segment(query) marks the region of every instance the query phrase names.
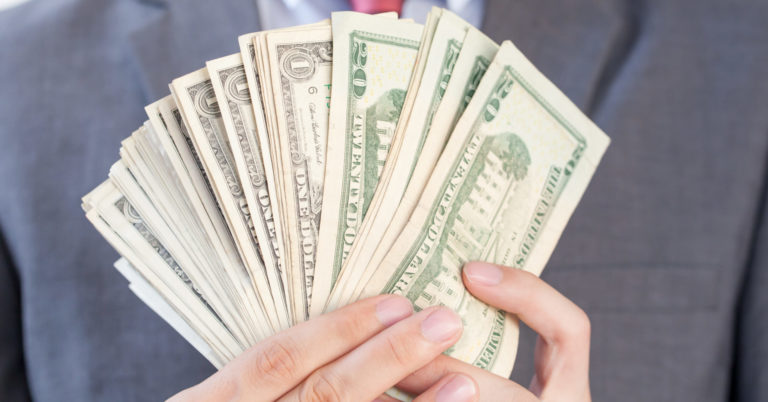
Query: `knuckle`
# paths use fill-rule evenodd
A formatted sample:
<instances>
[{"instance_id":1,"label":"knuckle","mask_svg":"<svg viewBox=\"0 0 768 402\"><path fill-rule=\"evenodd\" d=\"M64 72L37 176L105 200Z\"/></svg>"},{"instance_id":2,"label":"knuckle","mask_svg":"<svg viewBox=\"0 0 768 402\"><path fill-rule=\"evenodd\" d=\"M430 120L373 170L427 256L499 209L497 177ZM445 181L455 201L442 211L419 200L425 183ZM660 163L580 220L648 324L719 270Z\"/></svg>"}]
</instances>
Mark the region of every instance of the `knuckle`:
<instances>
[{"instance_id":1,"label":"knuckle","mask_svg":"<svg viewBox=\"0 0 768 402\"><path fill-rule=\"evenodd\" d=\"M566 340L580 345L589 342L591 335L591 322L585 311L577 307L572 319L565 334Z\"/></svg>"},{"instance_id":2,"label":"knuckle","mask_svg":"<svg viewBox=\"0 0 768 402\"><path fill-rule=\"evenodd\" d=\"M326 370L321 372L318 372L308 378L301 386L298 400L304 402L339 401L347 400L346 396L343 390L346 389L340 377L333 375L330 371Z\"/></svg>"},{"instance_id":3,"label":"knuckle","mask_svg":"<svg viewBox=\"0 0 768 402\"><path fill-rule=\"evenodd\" d=\"M294 343L288 337L277 341L272 342L263 349L258 352L252 360L251 370L247 370L253 378L271 379L277 381L285 381L291 379L298 368L298 363L300 360L298 357L299 352Z\"/></svg>"},{"instance_id":4,"label":"knuckle","mask_svg":"<svg viewBox=\"0 0 768 402\"><path fill-rule=\"evenodd\" d=\"M365 319L361 319L360 315L352 314L345 314L337 318L339 320L334 330L338 331L338 336L342 339L349 341L352 341L360 339L362 334L368 333L367 328L368 326Z\"/></svg>"},{"instance_id":5,"label":"knuckle","mask_svg":"<svg viewBox=\"0 0 768 402\"><path fill-rule=\"evenodd\" d=\"M401 337L386 337L384 340L387 349L392 357L395 364L401 367L409 367L415 356L413 352L407 347L407 343L405 339Z\"/></svg>"},{"instance_id":6,"label":"knuckle","mask_svg":"<svg viewBox=\"0 0 768 402\"><path fill-rule=\"evenodd\" d=\"M583 339L589 339L591 335L591 322L586 312L579 307L578 311L575 328L576 333Z\"/></svg>"},{"instance_id":7,"label":"knuckle","mask_svg":"<svg viewBox=\"0 0 768 402\"><path fill-rule=\"evenodd\" d=\"M507 267L502 267L505 274L510 280L507 281L507 283L513 285L517 285L521 282L525 283L538 282L542 280L539 277L532 273L523 269Z\"/></svg>"}]
</instances>

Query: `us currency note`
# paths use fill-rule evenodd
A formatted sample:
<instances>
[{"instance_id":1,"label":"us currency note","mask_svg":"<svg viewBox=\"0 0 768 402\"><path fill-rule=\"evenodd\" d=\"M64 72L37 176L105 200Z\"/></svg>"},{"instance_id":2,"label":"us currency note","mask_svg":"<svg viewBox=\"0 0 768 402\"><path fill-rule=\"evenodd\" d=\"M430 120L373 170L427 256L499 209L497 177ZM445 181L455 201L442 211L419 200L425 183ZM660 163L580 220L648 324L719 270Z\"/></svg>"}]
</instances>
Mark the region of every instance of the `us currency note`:
<instances>
[{"instance_id":1,"label":"us currency note","mask_svg":"<svg viewBox=\"0 0 768 402\"><path fill-rule=\"evenodd\" d=\"M431 120L429 137L442 137L447 138L473 97L478 86L499 49L499 45L479 30L470 28L465 36L463 45L453 68L448 85L441 89L444 93L441 101ZM446 141L436 141L439 146L439 152L443 149ZM421 154L427 152L426 143Z\"/></svg>"},{"instance_id":2,"label":"us currency note","mask_svg":"<svg viewBox=\"0 0 768 402\"><path fill-rule=\"evenodd\" d=\"M144 218L144 222L194 282L198 284L203 294L209 295L208 299L222 321L242 345L249 345L263 337L253 331L257 328L248 319L250 312L243 308L228 276L222 273L230 267L223 266L214 248L209 234L204 231L204 225L200 222L180 187L178 178L173 172L168 154L160 152L162 148L150 139L156 136L150 125L146 124L124 141L120 153L123 158L111 167L109 177L135 210Z\"/></svg>"},{"instance_id":3,"label":"us currency note","mask_svg":"<svg viewBox=\"0 0 768 402\"><path fill-rule=\"evenodd\" d=\"M273 94L266 40L267 35L280 32L293 32L301 30L318 28L330 25L330 20L326 19L316 23L279 29L258 32L241 35L238 39L254 110L260 143L269 145L262 148L264 164L273 168L267 170L267 174L274 174L280 177L278 173L282 166L279 160L272 161L273 156L278 157L279 144L278 137L270 141L270 135L276 135L276 120L272 95ZM276 187L281 184L268 176L268 183ZM278 223L277 228L278 235L281 239L281 227ZM279 194L278 191L270 189L270 194ZM272 205L279 205L275 200Z\"/></svg>"},{"instance_id":4,"label":"us currency note","mask_svg":"<svg viewBox=\"0 0 768 402\"><path fill-rule=\"evenodd\" d=\"M208 312L236 338L242 347L244 338L233 331L234 327L231 313L222 303L220 296L212 286L209 280L199 267L194 264L194 257L188 254L177 238L171 233L160 233L165 223L151 204L140 194L141 190L136 183L130 183L131 179L127 169L119 160L111 169L110 180L123 196L113 204L122 215L141 236L168 265L185 286L202 304Z\"/></svg>"},{"instance_id":5,"label":"us currency note","mask_svg":"<svg viewBox=\"0 0 768 402\"><path fill-rule=\"evenodd\" d=\"M517 327L514 319L474 298L464 289L461 279L461 264L471 260L483 260L526 270L538 275L545 265L609 143L609 138L574 105L525 58L510 41L503 44L458 123L436 166L420 200L406 227L362 293L362 297L382 293L392 293L407 296L419 310L439 303L458 311L465 323L465 331L460 341L449 351L449 355L503 376L510 374L517 343Z\"/></svg>"},{"instance_id":6,"label":"us currency note","mask_svg":"<svg viewBox=\"0 0 768 402\"><path fill-rule=\"evenodd\" d=\"M155 289L175 308L184 319L211 347L219 361L229 361L244 350L222 324L216 315L209 307L205 298L195 287L164 246L145 225L141 217L125 198L110 181L106 181L83 198L83 207L86 212L86 216L115 249L129 261L151 285Z\"/></svg>"},{"instance_id":7,"label":"us currency note","mask_svg":"<svg viewBox=\"0 0 768 402\"><path fill-rule=\"evenodd\" d=\"M120 151L121 161L110 168L110 177L115 178L115 183L123 194L128 196L133 205L137 206L137 199L145 195L152 209L156 209L163 218L151 222L178 239L187 248L186 252L200 265L206 267L216 262L217 257L206 244L202 247L195 245L208 236L201 229L201 225L191 211L191 206L184 194L177 176L173 172L168 154L162 152L157 140L157 136L150 124L146 123L122 142Z\"/></svg>"},{"instance_id":8,"label":"us currency note","mask_svg":"<svg viewBox=\"0 0 768 402\"><path fill-rule=\"evenodd\" d=\"M347 260L342 269L342 274L334 291L334 297L338 304L328 306L332 309L347 303L353 299L355 286L370 279L369 273L376 267L371 267L370 260L375 249L379 246L386 231L391 224L395 223L392 219L397 209L412 210L415 205L403 205L401 201L412 176L418 159L428 135L434 114L441 102L446 88L451 81L453 69L462 47L467 31L474 28L468 23L449 11L442 9L427 50L423 50L423 71L417 82L413 83L410 90L414 95L406 121L402 121L395 136L397 158L388 163L379 185L371 201L371 212L365 216L359 234ZM422 190L429 175L420 174L417 178L420 182L415 185Z\"/></svg>"},{"instance_id":9,"label":"us currency note","mask_svg":"<svg viewBox=\"0 0 768 402\"><path fill-rule=\"evenodd\" d=\"M243 63L254 115L256 128L256 138L249 138L249 143L258 143L260 147L267 187L267 191L273 211L273 220L275 236L278 250L285 250L286 242L282 228L284 226L281 202L277 195L282 193L278 188L279 184L275 177L280 177L279 169L280 161L273 158L278 146L271 140L267 123L266 103L262 100L262 81L258 67L259 60L254 43L255 39L263 33L251 33L242 35L238 39L241 56ZM284 251L280 255L281 272L286 289L286 295L289 305L287 310L292 322L296 322L293 318L293 309L290 301L293 297L292 284L288 278L287 261Z\"/></svg>"},{"instance_id":10,"label":"us currency note","mask_svg":"<svg viewBox=\"0 0 768 402\"><path fill-rule=\"evenodd\" d=\"M162 296L158 291L151 286L125 258L121 258L114 263L115 269L119 271L126 279L129 283L129 288L135 295L174 329L202 355L213 365L218 369L224 366L225 362L220 359L210 346L184 319Z\"/></svg>"},{"instance_id":11,"label":"us currency note","mask_svg":"<svg viewBox=\"0 0 768 402\"><path fill-rule=\"evenodd\" d=\"M145 107L152 125L157 132L166 131L167 136L165 140L160 136L163 149L168 154L189 201L208 236L208 241L212 244L219 256L220 272L227 276L237 297L233 297L240 309L240 315L250 323L251 330L261 333L261 337L269 335L272 331L265 313L261 312L260 302L231 233L225 221L222 211L219 207L205 169L195 148L180 109L171 95Z\"/></svg>"},{"instance_id":12,"label":"us currency note","mask_svg":"<svg viewBox=\"0 0 768 402\"><path fill-rule=\"evenodd\" d=\"M271 86L273 93L276 129L280 136L277 158L281 163L279 182L285 223L283 230L287 237L288 249L286 253L291 269L293 317L298 321L304 321L308 316L313 284L323 192L323 176L326 160L326 149L331 73L333 55L330 26L295 31L267 33L266 40Z\"/></svg>"},{"instance_id":13,"label":"us currency note","mask_svg":"<svg viewBox=\"0 0 768 402\"><path fill-rule=\"evenodd\" d=\"M145 107L152 128L156 134L160 145L169 162L181 189L186 199L216 252L222 264L229 267L234 267L242 264L231 237L217 204L205 171L193 145L172 94ZM231 270L236 273L243 270Z\"/></svg>"},{"instance_id":14,"label":"us currency note","mask_svg":"<svg viewBox=\"0 0 768 402\"><path fill-rule=\"evenodd\" d=\"M335 54L328 149L328 162L326 166L323 208L324 220L321 229L312 312L316 314L322 311L368 207L386 160L410 81L422 31L421 25L371 15L344 12L332 14L332 22Z\"/></svg>"},{"instance_id":15,"label":"us currency note","mask_svg":"<svg viewBox=\"0 0 768 402\"><path fill-rule=\"evenodd\" d=\"M160 154L154 151L152 156L145 153L146 148L141 144L147 139L148 130L146 124L123 141L120 151L121 159L112 165L109 172L109 178L121 193L125 195L133 208L140 213L142 217L147 217L146 224L160 241L165 245L169 252L176 256L177 260L207 295L213 296L217 293L211 289L210 275L203 268L212 261L205 247L194 247L200 233L196 229L180 232L179 229L188 227L190 222L186 207L178 195L168 171L162 168L158 159L151 157ZM220 306L215 306L217 311L221 311ZM157 150L149 147L150 152ZM212 297L216 303L216 297Z\"/></svg>"},{"instance_id":16,"label":"us currency note","mask_svg":"<svg viewBox=\"0 0 768 402\"><path fill-rule=\"evenodd\" d=\"M181 253L179 248L175 247L177 253L172 253L165 243L160 240L150 225L136 207L128 199L119 189L117 191L121 192L120 196L113 204L120 217L124 218L146 243L150 245L158 256L162 258L188 291L199 300L201 305L216 318L216 321L223 324L221 317L211 305L209 301L210 297L205 296L203 291L197 283L202 283L199 273L196 273L197 281L193 282L191 278L192 274L179 263L177 258ZM192 264L182 264L187 268ZM115 184L114 179L110 179L112 184Z\"/></svg>"},{"instance_id":17,"label":"us currency note","mask_svg":"<svg viewBox=\"0 0 768 402\"><path fill-rule=\"evenodd\" d=\"M253 107L259 142L262 146L262 156L264 163L268 190L275 213L275 232L280 249L284 249L289 241L287 234L281 229L287 225L285 214L279 212L284 210L282 183L278 178L283 178L282 163L279 153L281 138L277 131L277 120L273 98L273 93L266 38L268 34L329 26L331 20L324 20L317 23L283 29L259 32L241 35L238 39ZM303 291L293 291L293 284L288 278L289 273L285 268L284 271L289 300L295 300L294 295ZM284 266L291 266L287 262L291 255L281 255ZM293 302L288 309L292 316L293 322L301 321L293 318Z\"/></svg>"},{"instance_id":18,"label":"us currency note","mask_svg":"<svg viewBox=\"0 0 768 402\"><path fill-rule=\"evenodd\" d=\"M432 116L427 137L421 151L405 192L398 206L378 244L374 244L375 249L366 263L349 264L356 267L366 267L357 282L350 281L349 284L355 285L353 291L339 287L339 290L347 290L346 297L343 301L347 303L358 298L360 293L402 231L412 213L456 122L471 98L500 46L477 29L471 28L467 33L458 56L454 63L452 50L447 50L446 64L440 66L443 73L438 89L440 98L439 105ZM366 254L361 250L361 260L365 261ZM450 69L450 77L445 77ZM449 78L446 84L444 78ZM449 67L453 63L452 71ZM371 243L367 241L361 245Z\"/></svg>"},{"instance_id":19,"label":"us currency note","mask_svg":"<svg viewBox=\"0 0 768 402\"><path fill-rule=\"evenodd\" d=\"M262 157L261 144L258 140L256 119L241 55L237 54L207 62L207 66L219 104L223 121L243 188L263 259L266 267L277 267L283 288L287 290L287 278L280 262L280 254L274 219L275 213L267 185L267 177Z\"/></svg>"},{"instance_id":20,"label":"us currency note","mask_svg":"<svg viewBox=\"0 0 768 402\"><path fill-rule=\"evenodd\" d=\"M221 209L232 232L241 255L246 264L263 309L270 321L269 325L274 329L287 327L289 318L284 290L276 267L266 267L261 257L250 214L223 123L219 106L207 69L205 68L174 80L171 87L175 98L182 111L194 145L202 161Z\"/></svg>"},{"instance_id":21,"label":"us currency note","mask_svg":"<svg viewBox=\"0 0 768 402\"><path fill-rule=\"evenodd\" d=\"M286 211L283 195L284 191L282 182L283 168L280 152L281 137L276 128L276 114L274 105L269 58L267 51L266 35L274 31L264 31L241 36L242 44L246 44L250 59L243 58L246 69L246 77L248 82L255 113L260 129L258 133L262 143L268 145L267 152L263 152L264 161L270 163L272 169L267 169L268 179L268 184L273 203L277 211ZM288 302L288 311L293 323L297 321L295 315L293 301L297 292L293 288L290 253L286 252L282 256L282 263L286 266L285 270ZM285 213L279 213L276 220L276 234L283 249L287 251L290 246L288 234L282 229L288 225ZM261 109L255 106L261 104ZM241 53L245 50L241 46Z\"/></svg>"}]
</instances>

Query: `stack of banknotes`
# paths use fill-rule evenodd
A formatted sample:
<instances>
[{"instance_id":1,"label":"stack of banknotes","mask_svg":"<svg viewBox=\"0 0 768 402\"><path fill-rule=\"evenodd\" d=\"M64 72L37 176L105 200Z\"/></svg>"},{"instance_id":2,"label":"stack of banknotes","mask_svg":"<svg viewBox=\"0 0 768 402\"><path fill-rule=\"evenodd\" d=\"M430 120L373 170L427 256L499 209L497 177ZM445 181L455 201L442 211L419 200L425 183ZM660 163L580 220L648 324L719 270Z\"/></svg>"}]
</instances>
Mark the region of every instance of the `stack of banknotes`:
<instances>
[{"instance_id":1,"label":"stack of banknotes","mask_svg":"<svg viewBox=\"0 0 768 402\"><path fill-rule=\"evenodd\" d=\"M416 310L439 304L449 306L462 316L465 327L463 337L447 354L504 376L511 371L517 343L516 319L473 298L462 285L461 266L469 260L484 260L540 274L608 145L610 139L537 70L509 40L499 45L450 11L435 8L430 12L424 25L389 14L334 13L331 19L309 25L240 35L240 53L206 62L204 68L171 81L170 95L145 107L149 119L121 143L120 158L111 168L107 180L82 199L87 218L123 257L115 265L130 283L130 288L218 368L261 339L315 316L372 295L391 292L410 298Z\"/></svg>"}]
</instances>

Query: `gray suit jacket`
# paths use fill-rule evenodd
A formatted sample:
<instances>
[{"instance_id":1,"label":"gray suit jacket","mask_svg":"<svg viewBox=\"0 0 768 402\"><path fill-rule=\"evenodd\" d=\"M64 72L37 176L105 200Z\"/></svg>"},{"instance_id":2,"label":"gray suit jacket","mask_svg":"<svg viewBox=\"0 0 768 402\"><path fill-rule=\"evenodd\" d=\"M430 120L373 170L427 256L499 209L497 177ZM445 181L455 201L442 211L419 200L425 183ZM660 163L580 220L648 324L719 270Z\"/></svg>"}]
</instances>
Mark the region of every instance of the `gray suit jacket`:
<instances>
[{"instance_id":1,"label":"gray suit jacket","mask_svg":"<svg viewBox=\"0 0 768 402\"><path fill-rule=\"evenodd\" d=\"M768 221L766 199L768 140L768 3L755 1L659 0L632 1L574 0L564 2L488 0L484 30L497 40L510 38L614 140L543 277L584 308L593 320L592 387L596 401L768 400ZM237 34L258 30L258 15L253 0L37 0L0 14L0 321L0 400L151 400L167 397L213 373L212 367L133 295L111 264L118 256L83 218L79 198L105 178L109 166L117 157L118 143L144 120L143 105L165 94L169 80L202 66L203 61L235 52ZM514 379L527 384L532 372L534 334L524 331Z\"/></svg>"}]
</instances>

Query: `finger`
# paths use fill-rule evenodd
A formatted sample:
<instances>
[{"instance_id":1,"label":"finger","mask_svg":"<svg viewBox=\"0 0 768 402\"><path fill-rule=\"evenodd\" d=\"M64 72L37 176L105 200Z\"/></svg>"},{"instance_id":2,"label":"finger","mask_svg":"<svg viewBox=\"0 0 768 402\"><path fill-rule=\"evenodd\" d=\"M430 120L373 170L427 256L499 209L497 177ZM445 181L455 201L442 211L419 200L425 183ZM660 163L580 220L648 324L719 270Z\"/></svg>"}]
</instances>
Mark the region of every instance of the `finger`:
<instances>
[{"instance_id":1,"label":"finger","mask_svg":"<svg viewBox=\"0 0 768 402\"><path fill-rule=\"evenodd\" d=\"M521 385L477 367L444 355L440 355L432 361L405 378L397 384L397 388L411 394L420 394L425 392L437 382L452 374L462 374L472 378L477 386L479 401L485 401L506 400L518 402L530 402L539 400L531 392Z\"/></svg>"},{"instance_id":2,"label":"finger","mask_svg":"<svg viewBox=\"0 0 768 402\"><path fill-rule=\"evenodd\" d=\"M589 321L584 312L576 305L538 277L523 270L501 267L496 265L478 262L471 262L464 265L463 274L465 284L472 294L481 300L497 308L516 314L542 337L549 342L568 342L577 341L579 346L583 346L589 335Z\"/></svg>"},{"instance_id":3,"label":"finger","mask_svg":"<svg viewBox=\"0 0 768 402\"><path fill-rule=\"evenodd\" d=\"M445 376L435 384L419 395L413 402L473 402L478 400L478 386L472 378L464 374L453 373Z\"/></svg>"},{"instance_id":4,"label":"finger","mask_svg":"<svg viewBox=\"0 0 768 402\"><path fill-rule=\"evenodd\" d=\"M398 381L433 359L461 338L462 322L455 313L443 307L432 307L401 321L377 335L340 359L316 371L304 382L283 397L281 401L352 401L371 400L380 395Z\"/></svg>"},{"instance_id":5,"label":"finger","mask_svg":"<svg viewBox=\"0 0 768 402\"><path fill-rule=\"evenodd\" d=\"M503 267L486 263L472 262L465 265L463 271L464 283L472 294L481 300L493 306L508 312L516 314L530 327L540 335L540 342L536 349L537 373L531 388L543 398L547 397L553 399L551 393L556 392L558 396L565 395L576 396L589 395L589 382L588 378L590 335L590 322L585 312L564 296L541 279L532 274L522 270Z\"/></svg>"},{"instance_id":6,"label":"finger","mask_svg":"<svg viewBox=\"0 0 768 402\"><path fill-rule=\"evenodd\" d=\"M259 400L273 400L289 391L319 367L325 365L350 351L388 326L413 314L409 300L398 296L384 295L366 299L306 322L266 339L245 352L219 372L202 383L178 395L182 398L199 396L209 400L214 399L230 400L239 395L257 396Z\"/></svg>"}]
</instances>

